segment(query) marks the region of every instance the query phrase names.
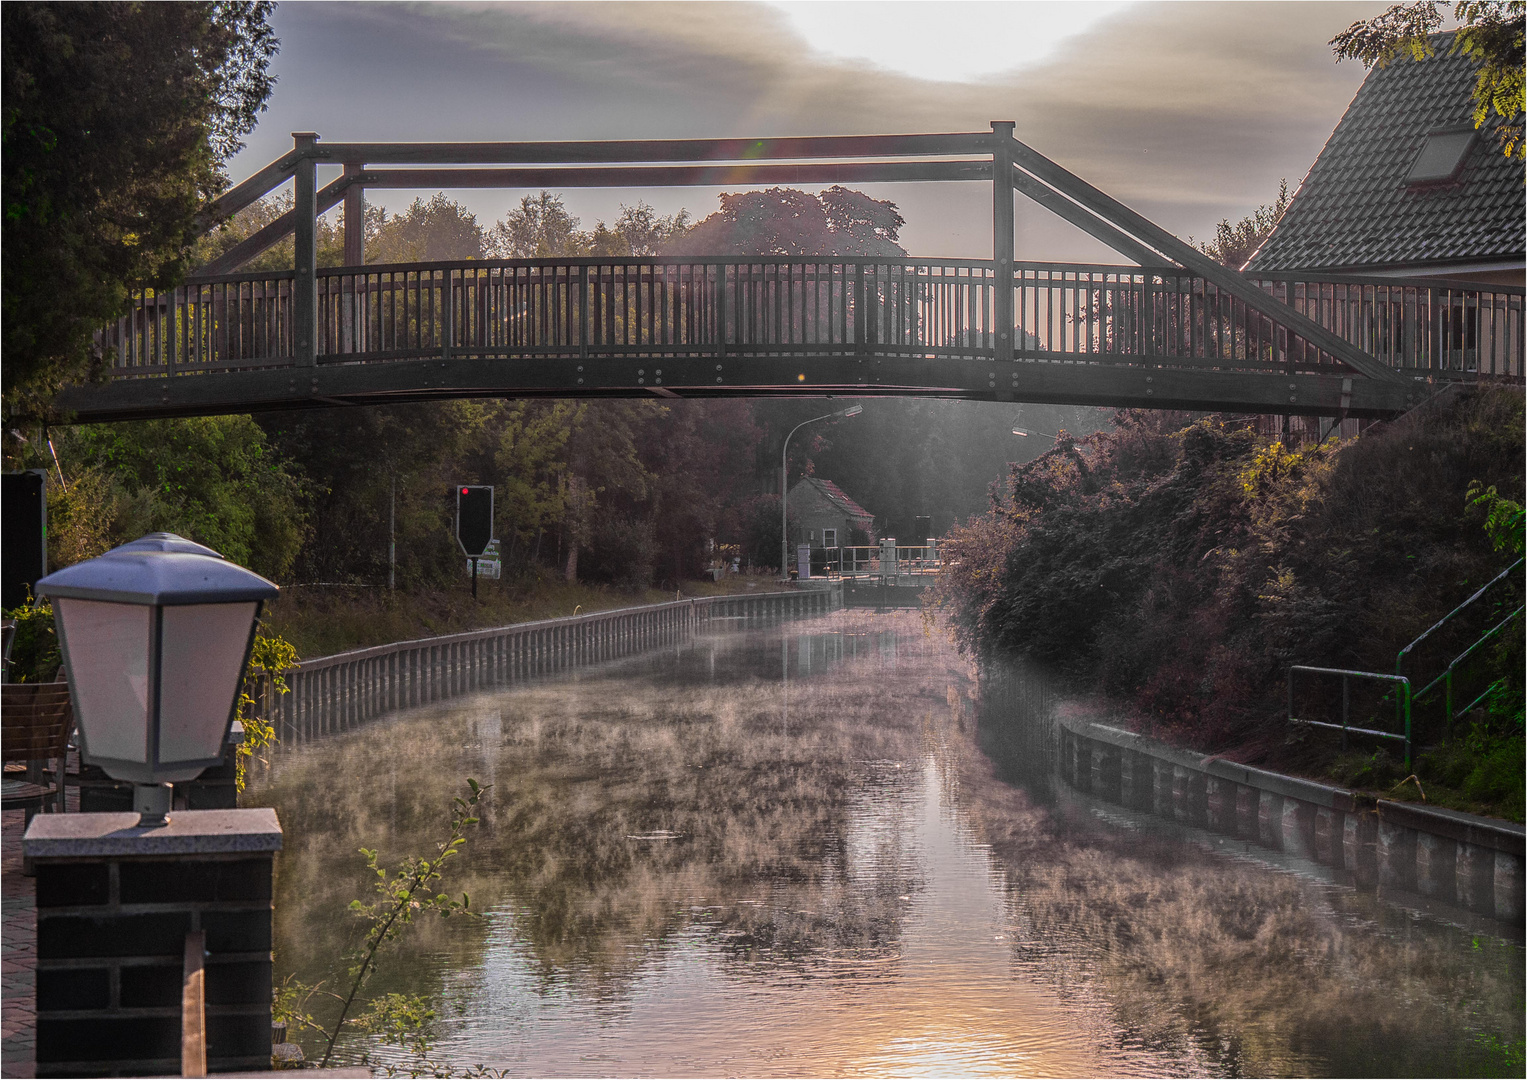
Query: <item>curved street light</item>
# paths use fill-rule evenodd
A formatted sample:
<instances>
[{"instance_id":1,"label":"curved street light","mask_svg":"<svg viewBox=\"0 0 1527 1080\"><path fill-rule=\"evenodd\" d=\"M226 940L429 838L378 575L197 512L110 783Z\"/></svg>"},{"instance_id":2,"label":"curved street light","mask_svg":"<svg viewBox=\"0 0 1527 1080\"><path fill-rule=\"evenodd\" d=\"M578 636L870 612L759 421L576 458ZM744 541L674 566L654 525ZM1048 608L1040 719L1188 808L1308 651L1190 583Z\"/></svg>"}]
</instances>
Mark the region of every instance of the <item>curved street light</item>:
<instances>
[{"instance_id":1,"label":"curved street light","mask_svg":"<svg viewBox=\"0 0 1527 1080\"><path fill-rule=\"evenodd\" d=\"M812 423L836 417L853 417L863 412L862 405L856 404L845 409L801 422L787 434L782 447L781 494L782 526L780 571L782 578L788 579L788 555L789 551L787 517L788 474L787 457L789 440L800 428Z\"/></svg>"},{"instance_id":2,"label":"curved street light","mask_svg":"<svg viewBox=\"0 0 1527 1080\"><path fill-rule=\"evenodd\" d=\"M1028 437L1031 435L1037 435L1051 439L1053 441L1058 441L1060 436L1035 430L1031 431L1017 427L1012 428L1012 434L1022 437Z\"/></svg>"}]
</instances>

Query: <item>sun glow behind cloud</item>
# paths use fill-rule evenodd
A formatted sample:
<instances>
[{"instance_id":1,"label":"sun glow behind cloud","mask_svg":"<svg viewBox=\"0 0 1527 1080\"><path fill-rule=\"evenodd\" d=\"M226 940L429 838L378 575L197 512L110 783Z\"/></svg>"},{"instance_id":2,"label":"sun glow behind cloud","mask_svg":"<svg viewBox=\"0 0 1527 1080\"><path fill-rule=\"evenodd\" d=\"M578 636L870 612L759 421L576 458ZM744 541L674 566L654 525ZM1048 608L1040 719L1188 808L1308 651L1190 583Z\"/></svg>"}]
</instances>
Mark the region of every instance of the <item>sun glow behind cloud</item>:
<instances>
[{"instance_id":1,"label":"sun glow behind cloud","mask_svg":"<svg viewBox=\"0 0 1527 1080\"><path fill-rule=\"evenodd\" d=\"M1059 45L1130 5L1124 2L1050 2L1046 0L1013 3L976 0L895 0L775 0L769 5L780 10L813 50L834 58L868 63L920 79L947 82L972 82L1037 63L1047 58Z\"/></svg>"}]
</instances>

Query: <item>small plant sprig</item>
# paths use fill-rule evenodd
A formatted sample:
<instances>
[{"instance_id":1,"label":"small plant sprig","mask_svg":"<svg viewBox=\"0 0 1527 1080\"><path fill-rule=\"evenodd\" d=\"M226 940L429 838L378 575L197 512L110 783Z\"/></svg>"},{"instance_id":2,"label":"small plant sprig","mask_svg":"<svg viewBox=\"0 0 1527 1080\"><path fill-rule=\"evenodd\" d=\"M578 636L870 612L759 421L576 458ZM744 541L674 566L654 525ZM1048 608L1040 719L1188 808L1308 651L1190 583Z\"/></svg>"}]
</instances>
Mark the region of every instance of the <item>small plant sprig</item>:
<instances>
[{"instance_id":1,"label":"small plant sprig","mask_svg":"<svg viewBox=\"0 0 1527 1080\"><path fill-rule=\"evenodd\" d=\"M345 1023L352 1022L419 1050L428 1051L427 1029L435 1014L421 1000L389 995L362 1017L351 1019L350 1012L374 969L379 949L397 939L418 913L431 910L444 917L470 912L470 897L464 892L458 902L445 893L432 891L448 861L458 855L466 842L465 830L480 822L475 812L488 789L467 778L468 796L453 798L450 833L438 844L433 858L410 857L391 871L379 864L376 850L359 849L377 880L373 883L379 899L369 904L353 899L349 909L368 924L360 947L350 955L349 986L332 1029L325 1032L327 1043L320 1067L327 1067ZM410 1043L401 1033L411 1029L422 1033Z\"/></svg>"},{"instance_id":2,"label":"small plant sprig","mask_svg":"<svg viewBox=\"0 0 1527 1080\"><path fill-rule=\"evenodd\" d=\"M269 677L271 686L278 695L290 692L283 673L297 665L299 657L294 646L279 635L265 636L257 635L254 640L244 682L241 688L238 714L244 729L244 739L236 749L236 791L242 792L246 785L248 763L256 753L273 745L277 740L274 724L256 711L258 703L253 693L262 677Z\"/></svg>"}]
</instances>

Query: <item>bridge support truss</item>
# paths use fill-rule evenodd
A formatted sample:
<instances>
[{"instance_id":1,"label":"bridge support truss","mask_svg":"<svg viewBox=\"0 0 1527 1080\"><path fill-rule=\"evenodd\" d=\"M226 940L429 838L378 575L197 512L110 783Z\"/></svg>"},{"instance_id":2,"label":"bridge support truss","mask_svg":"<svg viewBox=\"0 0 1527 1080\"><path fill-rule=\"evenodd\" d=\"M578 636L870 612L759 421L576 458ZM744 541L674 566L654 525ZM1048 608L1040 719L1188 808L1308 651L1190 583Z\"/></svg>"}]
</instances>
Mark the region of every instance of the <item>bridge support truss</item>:
<instances>
[{"instance_id":1,"label":"bridge support truss","mask_svg":"<svg viewBox=\"0 0 1527 1080\"><path fill-rule=\"evenodd\" d=\"M82 421L479 396L914 395L1139 407L1359 416L1392 416L1448 381L1522 380L1522 288L1359 278L1253 280L1227 269L1014 138L1012 122L993 122L991 132L756 140L447 144L325 144L313 133L298 133L292 151L208 205L208 228L291 178L295 208L174 289L137 293L130 313L100 335L111 364L107 382L65 389L56 407ZM889 181L990 182L993 188L994 234L991 260L687 257L516 260L390 265L363 265L361 193L364 188L477 187L520 188L859 183ZM1119 251L1135 265L1071 265L1016 262L1013 242L1015 194L1022 194ZM317 267L316 218L343 201L347 267ZM289 234L295 235L296 264L291 272L239 274L236 267ZM318 165L343 165L341 177L319 188Z\"/></svg>"}]
</instances>

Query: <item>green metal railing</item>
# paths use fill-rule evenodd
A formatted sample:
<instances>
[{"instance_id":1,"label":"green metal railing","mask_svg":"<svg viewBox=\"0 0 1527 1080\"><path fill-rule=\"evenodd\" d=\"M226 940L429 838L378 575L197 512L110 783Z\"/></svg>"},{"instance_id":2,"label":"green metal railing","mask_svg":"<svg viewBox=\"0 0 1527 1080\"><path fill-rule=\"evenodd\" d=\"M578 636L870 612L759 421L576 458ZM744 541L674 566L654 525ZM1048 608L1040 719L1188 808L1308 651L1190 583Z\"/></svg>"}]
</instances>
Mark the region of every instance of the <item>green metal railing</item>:
<instances>
[{"instance_id":1,"label":"green metal railing","mask_svg":"<svg viewBox=\"0 0 1527 1080\"><path fill-rule=\"evenodd\" d=\"M1425 640L1488 593L1494 587L1522 568L1525 559L1519 557L1517 560L1436 623L1399 651L1396 658L1396 675L1403 674L1403 665L1407 657ZM1419 697L1435 685L1435 680L1415 696Z\"/></svg>"},{"instance_id":2,"label":"green metal railing","mask_svg":"<svg viewBox=\"0 0 1527 1080\"><path fill-rule=\"evenodd\" d=\"M1478 649L1523 615L1524 607L1519 607L1453 660L1441 676L1430 685L1442 680L1444 685L1446 718L1449 727L1456 716L1467 713L1487 697L1495 688L1503 683L1504 679L1495 679L1481 692L1461 708L1454 708L1454 674L1459 665Z\"/></svg>"},{"instance_id":3,"label":"green metal railing","mask_svg":"<svg viewBox=\"0 0 1527 1080\"><path fill-rule=\"evenodd\" d=\"M1407 770L1411 768L1412 746L1411 706L1412 700L1409 681L1405 676L1349 670L1296 665L1290 667L1288 679L1288 721L1292 724L1300 724L1340 731L1342 735L1342 749L1346 750L1348 732L1402 741L1404 745L1404 765ZM1350 700L1349 681L1354 678L1396 684L1400 694L1396 707L1403 721L1403 733L1399 733L1351 726L1349 719ZM1342 720L1340 724L1298 718L1294 714L1295 673L1303 673L1342 677Z\"/></svg>"},{"instance_id":4,"label":"green metal railing","mask_svg":"<svg viewBox=\"0 0 1527 1080\"><path fill-rule=\"evenodd\" d=\"M1523 606L1518 607L1451 661L1445 669L1414 694L1413 700L1418 701L1439 687L1444 688L1446 721L1449 726L1455 717L1477 705L1500 681L1493 682L1480 694L1461 708L1454 708L1453 697L1455 675L1460 665L1487 641L1492 639L1523 614ZM1525 559L1519 558L1454 609L1397 653L1395 670L1397 676L1402 675L1407 658L1428 638L1484 597L1500 584L1522 569Z\"/></svg>"}]
</instances>

